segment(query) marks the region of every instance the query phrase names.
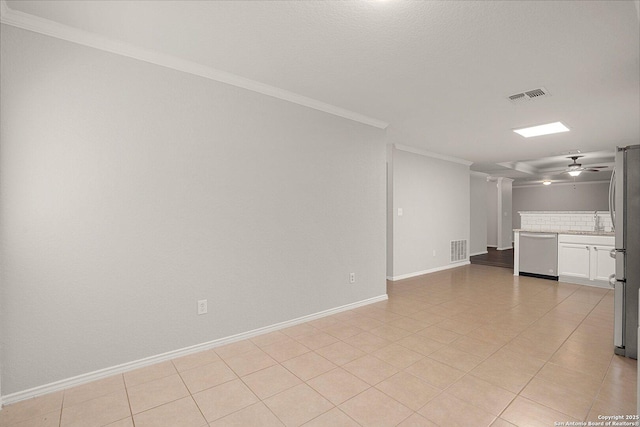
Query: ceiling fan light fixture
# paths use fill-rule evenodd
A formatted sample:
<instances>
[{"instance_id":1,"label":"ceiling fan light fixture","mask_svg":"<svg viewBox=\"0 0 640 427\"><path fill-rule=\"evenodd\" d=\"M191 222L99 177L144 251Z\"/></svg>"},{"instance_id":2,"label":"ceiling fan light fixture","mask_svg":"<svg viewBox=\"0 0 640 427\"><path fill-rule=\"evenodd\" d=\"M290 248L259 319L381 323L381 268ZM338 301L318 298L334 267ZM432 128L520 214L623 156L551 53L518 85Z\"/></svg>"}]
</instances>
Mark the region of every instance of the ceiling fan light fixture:
<instances>
[{"instance_id":1,"label":"ceiling fan light fixture","mask_svg":"<svg viewBox=\"0 0 640 427\"><path fill-rule=\"evenodd\" d=\"M515 129L513 131L526 138L551 134L565 132L569 131L570 129L560 122L551 123L535 126L525 128Z\"/></svg>"},{"instance_id":2,"label":"ceiling fan light fixture","mask_svg":"<svg viewBox=\"0 0 640 427\"><path fill-rule=\"evenodd\" d=\"M580 170L571 170L573 171L568 171L568 174L573 177L576 177L580 175L582 171Z\"/></svg>"}]
</instances>

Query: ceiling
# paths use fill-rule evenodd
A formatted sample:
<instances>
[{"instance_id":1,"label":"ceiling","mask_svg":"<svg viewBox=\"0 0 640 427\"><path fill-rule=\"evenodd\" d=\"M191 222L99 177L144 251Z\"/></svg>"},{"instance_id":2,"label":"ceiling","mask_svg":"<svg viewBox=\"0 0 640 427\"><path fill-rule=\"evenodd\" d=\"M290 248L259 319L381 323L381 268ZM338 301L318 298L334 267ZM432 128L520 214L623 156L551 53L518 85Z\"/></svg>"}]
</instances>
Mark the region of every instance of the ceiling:
<instances>
[{"instance_id":1,"label":"ceiling","mask_svg":"<svg viewBox=\"0 0 640 427\"><path fill-rule=\"evenodd\" d=\"M612 163L614 146L640 143L640 15L638 1L404 1L396 0L294 1L27 1L6 1L10 10L27 13L148 50L155 51L287 91L388 123L390 141L473 162L472 169L520 179L541 179L548 169L562 168L570 162L563 153L579 151L587 155L582 163ZM562 120L572 131L559 134L526 139L511 131L515 128ZM509 100L508 95L544 86L550 95L516 103ZM606 179L607 172L584 174L583 179Z\"/></svg>"},{"instance_id":2,"label":"ceiling","mask_svg":"<svg viewBox=\"0 0 640 427\"><path fill-rule=\"evenodd\" d=\"M561 153L553 156L529 160L496 163L488 162L475 163L471 165L471 170L487 174L491 177L506 177L514 180L513 186L538 185L545 181L553 183L574 183L600 181L609 182L614 165L615 150L606 150L586 153L573 151ZM568 167L573 161L569 156L579 156L576 162L586 169L597 167L598 172L584 171L577 177L572 177L567 173Z\"/></svg>"}]
</instances>

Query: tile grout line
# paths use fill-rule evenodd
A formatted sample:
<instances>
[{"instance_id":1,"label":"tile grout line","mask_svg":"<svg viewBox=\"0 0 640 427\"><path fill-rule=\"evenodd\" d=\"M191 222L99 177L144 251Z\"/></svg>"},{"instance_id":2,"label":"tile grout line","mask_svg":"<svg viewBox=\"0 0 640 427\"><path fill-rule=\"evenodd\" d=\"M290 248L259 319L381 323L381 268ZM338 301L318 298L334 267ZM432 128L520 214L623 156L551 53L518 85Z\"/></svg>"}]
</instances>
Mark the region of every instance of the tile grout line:
<instances>
[{"instance_id":1,"label":"tile grout line","mask_svg":"<svg viewBox=\"0 0 640 427\"><path fill-rule=\"evenodd\" d=\"M250 391L258 400L261 404L265 406L269 412L275 416L283 425L286 425L284 421L265 403L263 399L260 398L242 378L241 376L236 373L238 376L238 378ZM263 368L259 370L250 373L244 376L253 374L253 373L262 371L276 365L271 365L271 366ZM269 396L269 398L281 393L288 390L293 387L291 387L280 392L273 395L273 396ZM242 410L248 408L246 407L233 412L236 413ZM276 359L272 359L276 361L277 365L281 365ZM224 417L218 418L222 419L232 414L229 414ZM257 347L262 351L263 351L258 345ZM266 352L264 353L269 355ZM248 405L251 406L253 405Z\"/></svg>"},{"instance_id":2,"label":"tile grout line","mask_svg":"<svg viewBox=\"0 0 640 427\"><path fill-rule=\"evenodd\" d=\"M158 408L164 405L175 402L179 400L183 399L188 396L185 396L164 402L143 410L135 414L136 415L142 414ZM157 378L149 380L139 384L135 385L131 387L136 387L144 384L159 380L165 379L169 377L174 375L178 375L182 382L182 379L178 372L175 374L167 375ZM127 397L129 404L131 414L132 422L134 419L134 414L132 410L131 405L129 398L128 389L126 389ZM187 386L187 390L190 395L190 392ZM134 423L135 426L135 420ZM164 362L159 362L162 363Z\"/></svg>"},{"instance_id":3,"label":"tile grout line","mask_svg":"<svg viewBox=\"0 0 640 427\"><path fill-rule=\"evenodd\" d=\"M557 349L549 357L542 366L543 367L539 368L529 381L523 387L516 395L517 398L519 396L525 399L530 400L520 394L527 386L537 375L547 363L553 363L549 361L569 339L573 334L579 328L602 301L609 292L609 291L602 295L589 311L577 325ZM558 303L548 310L536 320L528 325L528 327L506 343L493 353L491 354L495 354L523 333L531 326L553 310L560 304L565 301L577 292L583 288L576 287L573 291L565 297ZM496 419L500 418L513 401L513 399L501 412L496 418ZM555 411L556 410L547 406L534 401L536 403L546 407ZM591 409L597 397L594 397L590 409ZM602 388L604 379L600 383L599 390ZM613 358L613 356L609 364L609 371ZM465 375L472 375L469 370ZM541 293L545 291L543 290L534 295L536 295ZM450 385L443 392L452 387ZM513 307L516 307L523 304L518 304ZM492 356L490 354L485 360ZM472 405L476 407L478 406ZM564 414L568 416L570 415ZM605 376L606 379L606 373Z\"/></svg>"},{"instance_id":4,"label":"tile grout line","mask_svg":"<svg viewBox=\"0 0 640 427\"><path fill-rule=\"evenodd\" d=\"M60 408L60 412L58 424L58 427L61 427L62 425L62 419L64 407L64 402L66 395L66 390L64 390L63 393L62 400Z\"/></svg>"},{"instance_id":5,"label":"tile grout line","mask_svg":"<svg viewBox=\"0 0 640 427\"><path fill-rule=\"evenodd\" d=\"M124 377L124 373L120 375L122 375L123 385L124 383L125 392L127 397L127 401L129 408L131 416L131 419L133 427L135 427L135 420L133 414L133 412L131 406L131 400L130 402L128 387L126 381Z\"/></svg>"},{"instance_id":6,"label":"tile grout line","mask_svg":"<svg viewBox=\"0 0 640 427\"><path fill-rule=\"evenodd\" d=\"M538 319L530 323L526 328L511 339L502 345L492 353L487 356L480 364L489 359L493 355L494 355L508 345L512 341L514 340L530 327L551 311L558 305L563 302L577 291L580 288L576 288L576 289L564 298L557 304L552 308L548 310L542 315L538 317ZM496 417L492 422L492 423L501 417L501 416L511 404L520 394L537 374L544 366L544 363L543 365L522 388L518 393L512 393L516 396L505 406L505 407L497 416L489 414ZM444 393L454 385L457 381L448 386L444 389L436 396L434 398ZM481 378L477 377L471 373L471 370L475 369L475 367L466 373L462 378L467 375L470 375L483 381L487 381ZM510 391L505 389L502 387L489 382L491 384L502 389L507 391L511 393ZM485 411L488 413L484 408L481 408L475 405L470 403L470 405ZM546 290L542 290L534 295L538 295ZM514 308L523 304L517 304L511 308ZM428 405L428 402L420 408L421 409ZM463 337L469 336L465 334ZM477 340L487 342L480 339ZM461 336L457 339L463 338ZM550 357L554 356L552 354ZM425 357L429 357L428 355ZM478 366L480 365L476 365L476 367ZM419 411L415 411L416 413ZM443 322L438 322L441 323ZM577 330L577 325L576 328ZM472 332L474 331L469 331ZM431 359L434 360L436 359ZM451 365L446 365L449 366ZM552 409L554 408L549 408Z\"/></svg>"},{"instance_id":7,"label":"tile grout line","mask_svg":"<svg viewBox=\"0 0 640 427\"><path fill-rule=\"evenodd\" d=\"M193 395L193 394L184 380L174 361L174 359L169 360L172 364L182 382L189 394L189 396L192 400L198 409L202 417L205 421L207 427L209 426L209 422L205 416ZM135 427L135 421L134 423L134 427ZM179 400L178 398L176 401ZM169 403L171 402L166 402Z\"/></svg>"},{"instance_id":8,"label":"tile grout line","mask_svg":"<svg viewBox=\"0 0 640 427\"><path fill-rule=\"evenodd\" d=\"M398 401L397 399L389 395L383 391L378 389L373 385L370 384L356 376L352 373L345 369L344 370L344 365L337 365L336 363L336 367L327 372L335 370L340 369L352 375L364 382L368 387L360 392L357 393L339 404L335 404L327 399L321 392L317 390L310 384L306 381L298 377L305 384L333 405L333 408L320 414L312 419L307 421L307 423L321 416L334 409L337 409L359 425L361 425L348 414L338 407L348 401L353 399L371 389L374 388L378 391L384 394L402 406L407 407L403 403ZM357 360L368 355L374 357L379 360L384 361L378 358L370 352L365 352L357 347L353 346L366 354L360 356L352 360ZM399 422L402 422L417 412L411 408L406 407L413 412L405 418ZM310 351L319 356L325 358L316 352L318 349L330 346L333 344L329 344L320 348ZM342 339L331 335L339 341L345 344L352 345ZM361 330L361 331L352 336L354 336L364 333L370 333L370 331L365 330ZM375 319L366 315L358 314L359 316L363 316L371 319ZM385 346L394 344L397 340L395 341L391 341ZM352 323L347 320L343 321L348 324L353 326ZM316 378L324 374L320 374L310 379ZM383 322L382 323L381 327L389 323ZM379 384L385 380L383 380L377 383ZM344 339L353 337L349 336ZM401 315L402 318L407 317ZM294 375L296 373L290 372ZM284 365L283 367L288 370ZM345 365L349 363L348 361ZM402 370L397 371L401 372ZM330 361L331 363L335 363Z\"/></svg>"},{"instance_id":9,"label":"tile grout line","mask_svg":"<svg viewBox=\"0 0 640 427\"><path fill-rule=\"evenodd\" d=\"M401 423L415 414L422 416L419 412L424 407L429 404L429 402L445 393L453 384L451 384L445 388L441 389L427 381L410 373L406 371L406 369L425 359L429 359L436 362L444 364L454 369L460 369L447 364L437 360L430 357L430 355L438 351L436 350L428 355L422 353L416 352L422 356L422 358L406 367L399 370L399 372L403 372L416 378L426 383L439 390L439 393L437 394L417 410L413 410L412 408L407 408L412 411L412 414L404 418ZM431 327L437 326L439 324L448 320L456 320L451 317L442 316L446 319L427 326L415 332L407 331L412 333L406 337L415 336L419 338L423 338L430 339L428 338L417 334L420 332ZM406 407L402 402L400 402L394 397L377 388L376 385L369 386L369 388L374 388L400 404ZM389 345L398 345L402 347L411 351L416 351L402 345L397 342L401 340L391 341ZM483 361L490 357L507 344L505 343L500 347L490 354L483 359ZM433 305L435 306L433 307L453 301L455 298ZM449 331L461 335L452 342L454 342L463 337L468 335L460 334L454 331ZM443 344L443 348L448 346L452 343L443 343L436 340L432 340L440 343L438 344ZM398 314L404 318L414 320L416 320L408 316ZM467 375L470 375L470 370L464 373L462 378ZM484 410L483 408L480 408L474 405L471 405L477 408ZM490 344L488 342L478 339L480 341ZM428 419L431 423L432 421L435 425L435 421ZM413 314L425 310L419 310ZM378 382L379 384L385 380ZM357 394L365 393L365 391ZM349 400L357 396L357 395L349 399ZM375 355L371 354L372 356L376 357ZM442 328L448 331L448 329ZM496 420L494 419L492 422Z\"/></svg>"},{"instance_id":10,"label":"tile grout line","mask_svg":"<svg viewBox=\"0 0 640 427\"><path fill-rule=\"evenodd\" d=\"M520 397L529 400L537 404L558 412L562 414L573 418L572 416L561 411L557 410L539 402L533 400L521 395L522 391L526 389L526 388L544 367L548 363L552 363L551 360L553 357L583 323L585 320L593 311L600 302L609 291L602 295L598 301L588 313L584 317L572 331L557 349L551 355L545 362L536 372L532 377L522 388L517 394L515 398ZM576 288L573 292L563 299L560 303L556 304L553 308L546 312L545 315L550 312L560 304L565 301L571 296L575 294L575 293L582 288ZM499 416L500 418L504 412L505 412L513 401L508 404ZM594 397L590 406L589 411L590 411L596 398ZM588 418L589 413L588 411L585 420L587 416ZM602 382L599 387L600 389Z\"/></svg>"},{"instance_id":11,"label":"tile grout line","mask_svg":"<svg viewBox=\"0 0 640 427\"><path fill-rule=\"evenodd\" d=\"M491 414L494 418L493 422L500 418L511 405L515 399L519 397L534 402L539 405L552 410L563 414L569 416L561 411L556 410L531 399L525 397L521 394L527 387L537 376L541 372L543 368L549 364L554 364L551 360L574 335L580 328L584 326L588 328L597 327L599 323L597 318L590 318L596 311L600 305L611 291L608 291L601 295L589 310L585 314L581 315L578 313L567 312L571 314L582 316L581 320L572 328L566 337L560 343L552 353L544 358L544 362L541 367L537 369L533 375L520 390L516 393L514 397L497 416ZM417 287L415 286L404 288L402 288L402 293L397 296L401 299L398 303L394 305L393 310L391 310L384 308L375 307L375 310L368 311L366 312L362 310L358 312L351 310L356 316L361 316L366 318L378 320L384 317L381 323L380 327L389 326L397 327L390 324L398 320L407 319L418 321L420 321L409 316L420 312L429 310L419 310L410 314L401 314L395 311L398 310L402 310L402 307L409 308L409 305L405 304L405 300L411 298L411 292L415 292ZM547 310L536 315L536 320L527 324L525 328L519 331L515 336L499 346L497 349L482 358L480 364L502 350L518 338L524 334L551 312L558 309L558 306L568 301L571 297L575 297L584 288L580 287L575 287L573 290ZM439 287L434 295L437 297L449 296L449 298L434 305L423 300L422 294L421 293L420 303L436 306L440 306L446 309L445 304L453 303L464 295L464 292L457 292L453 289L445 289L446 282L445 284L443 280L442 283L434 283L439 286ZM608 376L612 371L614 363L614 355L610 358L603 378L599 381L597 391L591 401L587 414L588 415L582 419L586 419L598 398L604 387L604 383ZM297 375L283 364L288 360L290 360L299 356L295 356L281 362L274 359L275 364L271 366L279 366L283 368L301 381L302 384L305 384L317 393L324 398L325 396L306 382L323 374L316 375L308 380L304 380ZM214 354L216 354L226 367L236 374L238 379L246 386L257 399L261 403L268 408L270 412L279 420L282 421L263 401L273 396L266 397L264 400L257 396L244 380L244 379L237 374L217 352ZM433 324L430 324L417 331L413 332L400 327L399 328L409 333L408 337L414 336L420 338L429 339L417 334L420 332L431 327L436 326L448 320L455 320L455 315L449 316L440 316L445 318ZM373 385L366 382L368 387L364 390L344 401L346 402L367 391L374 388L390 398L392 400L404 406L407 406L394 397L377 388L378 385L387 379L382 380ZM443 389L439 389L439 393L428 401L430 401L446 392L458 381L468 375L477 378L474 374L471 373L479 364L467 371L464 369L464 375L459 379L448 385ZM201 409L193 397L193 395L187 386L181 372L177 370L176 363L172 360L171 360L173 367L180 377L182 383L186 388L190 396L196 404L206 423L209 424L204 415ZM353 360L355 360L367 356L372 356L377 359L386 362L373 354L378 350L368 351L364 351L359 346L353 346L364 353ZM309 420L304 422L307 423L333 410L334 408L337 409L351 419L353 418L340 409L339 406L330 402L332 406L329 410L322 413ZM133 414L126 381L124 379L124 374L121 374L130 411L132 421L134 425ZM427 355L417 352L422 356L420 360L427 359L433 360L440 363L444 363L444 365L451 366L446 363L439 361L431 356L440 350L437 350ZM464 337L468 337L468 333L473 332L471 331L466 334L461 334L453 341L449 343L443 343L438 341L442 346L442 348L447 348L460 339ZM66 395L66 391L63 393L58 425L61 426ZM494 290L499 293L500 298L509 296L509 292L502 292L501 290L505 285L501 283L500 286L496 285ZM500 316L500 315L482 319L482 326L478 327L489 326L495 323L485 323L487 322L491 322ZM382 348L392 345L398 345L411 351L415 351L409 348L397 343L401 340L389 340ZM589 304L588 299L586 303L580 299L576 300L571 300L571 304L575 303L579 306L571 309L581 309L580 305L585 305ZM322 348L332 345L331 343L315 349L310 349L306 354L312 353L324 358L325 357L318 353L316 351ZM401 423L412 416L414 414L418 414L418 411L428 404L428 402L417 410L410 409L411 413L400 422ZM520 306L526 308L528 304L519 303L514 306L502 309L504 311L508 311ZM538 291L530 296L542 296L548 289L535 289ZM295 338L291 336L287 335L288 338L304 346L298 339L311 334L306 334ZM338 340L335 342L341 342L347 345L352 345L344 340L351 338L352 337L339 338L329 334ZM238 412L250 406L249 405L244 408L237 410L218 419L219 420ZM394 365L391 365L400 372L406 372L407 367L403 368L399 368ZM343 365L335 365L337 366L331 369L342 369L351 374L351 372L344 369ZM344 322L344 324L350 324L349 320L354 320L350 317L347 319L337 321L340 322ZM262 347L258 346L251 341L254 346L266 354L270 356L269 354L264 351ZM179 399L161 404L149 409L150 410L169 403L174 402ZM366 333L371 333L370 330L361 330L355 335ZM274 396L291 389L292 386L273 395ZM313 327L319 332L327 333L322 329ZM383 316L385 311L393 316ZM479 338L474 338L482 342L490 343ZM270 367L265 367L255 372L259 372ZM252 350L248 350L237 354L240 355ZM484 409L470 403L470 405L477 408ZM450 367L463 371L463 369L456 368L454 365ZM583 297L591 297L588 293L587 295L583 295ZM543 298L542 302L543 306L546 305ZM390 296L395 292L388 292ZM428 381L420 379L423 381L430 384ZM450 298L451 294L456 296ZM592 323L594 319L597 323ZM408 366L412 366L415 362ZM392 375L386 379L393 377ZM410 375L415 376L415 375L408 373ZM273 343L274 346L277 343ZM197 367L191 368L196 369ZM500 386L495 386L501 388ZM244 376L254 373L251 373Z\"/></svg>"},{"instance_id":12,"label":"tile grout line","mask_svg":"<svg viewBox=\"0 0 640 427\"><path fill-rule=\"evenodd\" d=\"M468 371L459 379L450 384L444 389L442 389L440 393L430 400L430 401L443 394L461 379L468 375L470 375L483 381L488 382L488 381L482 379L471 374L471 371L495 354L507 345L510 341L508 341L508 342L504 344L484 358L481 363L475 366L475 367ZM469 405L482 410L488 413L490 413L484 409L471 403L469 403ZM418 413L418 411L422 409L430 403L428 402L421 406L421 408L413 412ZM492 425L499 417L499 414L498 416L494 416L493 414L489 414L495 417L492 421ZM469 336L465 334L460 336L462 337L458 337L454 342L463 337ZM509 391L501 387L491 383L488 383L507 391ZM484 343L492 344L477 338L475 338L479 341L486 342ZM431 359L432 360L436 360L431 358L428 355L424 357L426 357ZM436 422L430 419L428 420L431 421L435 423ZM511 402L511 400L507 406L508 407ZM452 367L456 369L458 368ZM436 326L437 324L433 325ZM473 329L472 331L469 332L473 332ZM449 345L451 344L446 344ZM439 362L442 363L444 362ZM449 366L451 365L446 365Z\"/></svg>"},{"instance_id":13,"label":"tile grout line","mask_svg":"<svg viewBox=\"0 0 640 427\"><path fill-rule=\"evenodd\" d=\"M432 398L428 402L421 406L418 410L414 410L413 413L415 414L422 415L418 413L420 410L429 404L429 402L441 395L445 394L447 390L451 388L454 384L458 382L460 380L457 380L450 384L445 388L443 389L439 389L440 391L437 395ZM424 328L419 331L413 333L413 335L416 335L420 337L422 337L423 336L417 335L419 332L430 327L436 326L448 320L455 320L455 318L444 316L446 319L435 323ZM495 354L503 348L510 342L517 337L517 336L503 344L494 351L485 357L484 358L481 363L485 361L493 355ZM445 345L445 347L450 345L454 342L464 337L468 337L468 334L459 334L460 336L455 339L452 343L440 343ZM483 408L481 408L477 406L470 403L471 406L475 407L484 411L488 413L495 418L492 421L492 423L499 418L499 414L497 417L493 414L491 414ZM442 306L442 304L445 304L455 300L457 298L452 298L445 301L443 301L439 303L434 305L434 307L437 306ZM465 376L470 375L476 378L471 372L475 367L470 370L465 372L463 376L460 379L464 378ZM423 355L423 359L426 358L441 363L443 363L437 360L430 357L430 355ZM479 341L481 341L488 344L492 344L488 342L478 338L475 338ZM402 370L402 372L408 373L406 374L413 375L410 373L406 372L406 371L407 367ZM444 363L447 366L460 370L460 369ZM468 332L469 333L483 326L479 326L478 328L474 328L474 329ZM408 366L411 366L420 361L418 361ZM513 308L521 304L518 304L510 308ZM429 354L432 354L438 351L439 350L437 350ZM452 331L451 332L458 334L458 332ZM430 421L435 423L435 421L428 419ZM508 408L508 406L511 402L510 401L507 405ZM406 317L411 319L411 317L405 316ZM537 293L540 293L545 291L541 291ZM502 387L496 386L497 387L498 387L502 389ZM535 321L531 323L531 324L535 323ZM401 346L403 345L401 344L397 344ZM444 328L442 329L449 330L445 328ZM437 389L438 387L433 386ZM390 396L388 396L392 398L394 397ZM418 311L422 311L424 310L420 310ZM496 317L498 316L494 316L492 317ZM426 382L430 384L428 381ZM424 301L427 303L429 302ZM393 342L396 343L398 342Z\"/></svg>"},{"instance_id":14,"label":"tile grout line","mask_svg":"<svg viewBox=\"0 0 640 427\"><path fill-rule=\"evenodd\" d=\"M216 352L221 361L236 375L237 379L241 381L250 391L258 400L258 402L265 406L273 416L284 425L286 425L282 419L276 414L273 411L251 388L233 368L229 366L226 360ZM288 369L275 359L274 359L259 346L250 339L249 340L258 349L266 354L274 360L276 364L286 369ZM255 405L255 403L245 407L232 412L223 416L214 421L217 421L223 419L233 414L243 410L250 406ZM253 373L262 371L276 365L271 365L271 366L263 368L245 375L245 376L253 374ZM255 349L245 351L229 357L234 357L248 352ZM288 390L293 387L291 387L273 395L274 396ZM292 338L287 335L287 338L294 339ZM231 380L224 383L227 383L234 380ZM207 419L205 416L205 420L209 423ZM212 388L217 386L213 386L208 389Z\"/></svg>"},{"instance_id":15,"label":"tile grout line","mask_svg":"<svg viewBox=\"0 0 640 427\"><path fill-rule=\"evenodd\" d=\"M228 364L226 360L216 352L216 354L220 360L236 377L236 378L220 383L195 393L199 393L233 381L238 380L242 382L256 398L258 402L241 408L214 420L217 421L245 409L250 406L254 405L257 403L261 403L281 422L283 421L265 404L263 399L256 395L255 393L237 372L230 366ZM193 394L184 381L180 372L175 365L172 359L172 362L177 372L186 388L204 419L209 425L209 422L202 411L202 410L193 396ZM240 356L241 355L257 349L263 352L269 356L262 348L249 339L256 348L240 352L230 357ZM246 376L264 370L277 365L281 366L285 369L288 369L275 359L273 359L276 363L276 365L272 365L264 368L259 369L244 376ZM205 365L199 365L190 369L196 369ZM282 392L290 389L291 388L281 391ZM280 393L280 392L274 395L274 396ZM191 370L188 369L184 371ZM288 337L292 339L294 338Z\"/></svg>"},{"instance_id":16,"label":"tile grout line","mask_svg":"<svg viewBox=\"0 0 640 427\"><path fill-rule=\"evenodd\" d=\"M613 363L614 358L615 354L610 359L608 364L607 369L601 382L599 383L597 391L591 402L589 409L585 418L589 416L593 407L597 400L604 385L604 383L610 370ZM580 324L582 324L584 321L602 301L607 294L612 291L610 290L602 296L598 302L585 318Z\"/></svg>"},{"instance_id":17,"label":"tile grout line","mask_svg":"<svg viewBox=\"0 0 640 427\"><path fill-rule=\"evenodd\" d=\"M564 344L575 331L582 322L582 320L572 331L558 347L549 357L545 362L536 372L531 378L520 390L516 395L516 396L501 412L498 416L499 419L510 406L517 397L521 397L528 400L532 400L521 395L521 394L547 363L550 363L550 361L557 352ZM579 288L577 288L564 298L552 308L546 312L530 325L527 329L532 325L538 321L543 317L548 314L559 305L577 292ZM546 407L549 407L538 402L534 402ZM514 338L514 339L521 335L524 331L523 331ZM548 408L554 410L556 409L550 408Z\"/></svg>"},{"instance_id":18,"label":"tile grout line","mask_svg":"<svg viewBox=\"0 0 640 427\"><path fill-rule=\"evenodd\" d=\"M320 376L337 369L341 369L349 373L350 373L343 368L344 365L339 365L321 355L316 352L316 350L327 347L336 343L332 343L318 348L319 349L310 349L310 353L311 352L329 361L336 366L328 371L324 373L315 376L309 379L310 380L304 380L300 378L294 373L284 366L279 362L282 367L302 381L302 383L306 385L321 396L321 397L329 402L333 407L327 411L324 412L316 416L311 419L306 421L303 425L308 423L317 418L329 412L334 409L337 409L359 425L361 425L348 414L340 409L339 406L347 401L352 399L368 390L373 387L367 383L369 387L361 392L360 392L344 401L339 404L335 404L331 401L319 391L314 388L311 384L308 384L309 381ZM338 340L337 342L341 342L350 345L343 340L333 335L318 328L315 329L319 329L318 330L331 336ZM350 324L347 320L342 322ZM298 342L300 342L296 338L292 338ZM363 331L356 334L356 335L367 331ZM281 392L275 395L283 393ZM282 421L284 425L284 421L280 420ZM287 360L294 359L292 358ZM357 360L359 358L353 360ZM265 404L267 407L269 406ZM302 335L305 336L307 335ZM359 356L362 357L364 356ZM351 362L346 362L349 363ZM288 390L291 388L287 389Z\"/></svg>"}]
</instances>

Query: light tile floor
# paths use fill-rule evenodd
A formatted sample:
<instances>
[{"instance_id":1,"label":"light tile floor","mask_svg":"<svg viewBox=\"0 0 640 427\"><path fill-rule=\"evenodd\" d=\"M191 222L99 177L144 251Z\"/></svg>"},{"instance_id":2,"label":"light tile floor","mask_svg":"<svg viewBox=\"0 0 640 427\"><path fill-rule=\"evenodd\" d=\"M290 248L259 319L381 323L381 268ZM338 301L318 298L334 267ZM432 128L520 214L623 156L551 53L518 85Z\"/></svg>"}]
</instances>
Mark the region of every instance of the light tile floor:
<instances>
[{"instance_id":1,"label":"light tile floor","mask_svg":"<svg viewBox=\"0 0 640 427\"><path fill-rule=\"evenodd\" d=\"M11 405L0 411L1 427L79 427L102 426L118 427L291 426L554 426L554 422L598 420L598 415L636 414L636 361L614 355L612 347L613 317L613 294L609 290L513 276L509 269L472 265L388 284L389 300L351 310L278 331Z\"/></svg>"}]
</instances>

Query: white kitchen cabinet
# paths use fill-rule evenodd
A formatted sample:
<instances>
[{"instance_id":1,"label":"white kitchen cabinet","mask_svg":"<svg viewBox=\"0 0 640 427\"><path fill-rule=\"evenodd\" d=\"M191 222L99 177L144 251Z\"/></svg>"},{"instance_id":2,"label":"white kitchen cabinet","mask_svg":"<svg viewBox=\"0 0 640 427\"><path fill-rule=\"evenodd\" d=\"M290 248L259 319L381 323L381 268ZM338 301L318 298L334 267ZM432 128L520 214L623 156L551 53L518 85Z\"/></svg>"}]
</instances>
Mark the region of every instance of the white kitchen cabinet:
<instances>
[{"instance_id":1,"label":"white kitchen cabinet","mask_svg":"<svg viewBox=\"0 0 640 427\"><path fill-rule=\"evenodd\" d=\"M615 260L608 255L614 247L614 236L578 235L567 235L559 234L558 239L558 273L560 281L609 288L608 277L615 272Z\"/></svg>"},{"instance_id":2,"label":"white kitchen cabinet","mask_svg":"<svg viewBox=\"0 0 640 427\"><path fill-rule=\"evenodd\" d=\"M592 246L592 252L591 275L592 280L608 281L611 274L615 273L615 260L610 256L610 252L615 248L612 246L596 245L598 246Z\"/></svg>"},{"instance_id":3,"label":"white kitchen cabinet","mask_svg":"<svg viewBox=\"0 0 640 427\"><path fill-rule=\"evenodd\" d=\"M590 249L589 245L569 243L562 243L558 242L558 275L579 278L589 279L590 275Z\"/></svg>"}]
</instances>

